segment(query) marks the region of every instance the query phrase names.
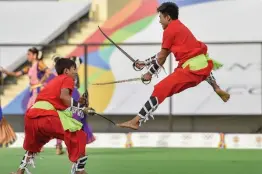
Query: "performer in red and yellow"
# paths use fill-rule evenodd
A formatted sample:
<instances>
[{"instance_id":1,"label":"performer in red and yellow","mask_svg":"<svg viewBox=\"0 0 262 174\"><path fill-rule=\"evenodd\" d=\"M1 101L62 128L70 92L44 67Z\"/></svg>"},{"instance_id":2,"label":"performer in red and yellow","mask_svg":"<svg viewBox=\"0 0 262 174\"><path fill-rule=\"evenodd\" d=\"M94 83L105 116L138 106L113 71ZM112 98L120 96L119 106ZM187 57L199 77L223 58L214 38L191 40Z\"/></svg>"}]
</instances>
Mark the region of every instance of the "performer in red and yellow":
<instances>
[{"instance_id":1,"label":"performer in red and yellow","mask_svg":"<svg viewBox=\"0 0 262 174\"><path fill-rule=\"evenodd\" d=\"M158 7L157 10L159 12L160 22L164 30L163 34L162 47L161 51L153 57L144 61L137 61L134 66L139 69L145 66L149 66L148 72L141 78L146 81L151 80L152 76L158 73L158 72L165 62L168 55L172 52L178 62L178 65L174 72L155 85L154 90L149 99L142 108L136 117L129 121L117 125L126 128L138 129L142 122L146 122L149 118L149 116L153 117L152 113L157 109L158 105L162 103L166 98L183 91L189 88L194 87L206 80L214 89L219 96L226 102L229 98L229 94L220 89L212 75L211 71L219 68L223 65L215 61L210 58L207 53L207 46L202 42L198 41L187 27L178 19L179 13L179 8L174 2L165 2Z\"/></svg>"},{"instance_id":2,"label":"performer in red and yellow","mask_svg":"<svg viewBox=\"0 0 262 174\"><path fill-rule=\"evenodd\" d=\"M69 59L61 58L56 63L55 68L58 75L47 84L43 90L41 90L33 106L27 110L25 117L25 138L23 146L26 152L16 173L14 174L24 174L25 172L29 173L28 166L30 165L34 166L34 159L36 154L40 152L41 148L53 138L64 140L67 147L69 159L73 164L71 174L85 174L85 165L87 161L87 157L85 153L86 143L86 134L82 129L83 124L73 118L73 112L84 112L84 108L83 103L79 103L71 98L74 87L74 78L76 77L77 71L75 62Z\"/></svg>"},{"instance_id":3,"label":"performer in red and yellow","mask_svg":"<svg viewBox=\"0 0 262 174\"><path fill-rule=\"evenodd\" d=\"M78 113L74 113L73 115L73 119L74 118L83 124L83 129L85 132L87 136L87 144L89 144L95 141L95 137L94 136L91 128L89 124L86 122L87 118L88 115L86 114L82 115ZM74 88L72 92L72 98L76 101L78 101L81 97L81 96L78 90L80 86L80 81L78 73L77 72L76 77L74 82ZM57 138L56 149L56 153L57 155L61 155L64 153L62 145L62 140L58 139ZM79 69L79 68L82 63L81 57L73 56L69 58L69 59L75 62L77 69ZM53 57L54 63L55 64L61 57L56 55L56 56ZM87 100L86 98L87 105L88 107L88 93L86 90Z\"/></svg>"}]
</instances>

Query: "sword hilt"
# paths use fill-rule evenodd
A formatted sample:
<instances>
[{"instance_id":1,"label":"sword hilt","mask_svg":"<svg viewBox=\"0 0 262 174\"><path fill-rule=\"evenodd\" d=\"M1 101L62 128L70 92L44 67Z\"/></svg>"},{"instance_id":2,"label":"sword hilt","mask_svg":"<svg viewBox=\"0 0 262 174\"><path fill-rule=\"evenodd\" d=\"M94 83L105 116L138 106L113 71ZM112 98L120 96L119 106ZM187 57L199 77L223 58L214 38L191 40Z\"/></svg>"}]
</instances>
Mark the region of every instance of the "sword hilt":
<instances>
[{"instance_id":1,"label":"sword hilt","mask_svg":"<svg viewBox=\"0 0 262 174\"><path fill-rule=\"evenodd\" d=\"M141 78L142 84L143 82L146 86L147 85L151 83L151 78L150 80L146 80L143 78L143 74Z\"/></svg>"},{"instance_id":2,"label":"sword hilt","mask_svg":"<svg viewBox=\"0 0 262 174\"><path fill-rule=\"evenodd\" d=\"M145 67L140 68L136 67L136 63L140 60L138 59L133 63L133 67L135 71L140 71Z\"/></svg>"},{"instance_id":3,"label":"sword hilt","mask_svg":"<svg viewBox=\"0 0 262 174\"><path fill-rule=\"evenodd\" d=\"M85 114L93 115L97 113L96 112L93 108L89 107L88 108L84 108L83 110Z\"/></svg>"}]
</instances>

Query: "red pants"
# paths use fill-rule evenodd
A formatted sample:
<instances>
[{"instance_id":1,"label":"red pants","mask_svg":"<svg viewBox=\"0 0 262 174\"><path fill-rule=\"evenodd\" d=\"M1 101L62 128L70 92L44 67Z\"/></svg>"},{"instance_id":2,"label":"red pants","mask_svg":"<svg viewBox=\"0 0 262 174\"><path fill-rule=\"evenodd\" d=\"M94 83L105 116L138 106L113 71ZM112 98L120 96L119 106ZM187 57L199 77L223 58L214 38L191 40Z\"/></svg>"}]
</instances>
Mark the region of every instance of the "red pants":
<instances>
[{"instance_id":1,"label":"red pants","mask_svg":"<svg viewBox=\"0 0 262 174\"><path fill-rule=\"evenodd\" d=\"M191 71L188 67L184 68L177 68L173 73L169 75L157 84L155 85L154 90L152 94L152 96L157 97L158 101L158 104L161 104L166 98L171 96L174 94L179 93L183 91L188 88L196 86L203 81L209 76L211 71L213 67L213 65L212 61L208 61L208 67L205 68L200 70L195 71Z\"/></svg>"},{"instance_id":2,"label":"red pants","mask_svg":"<svg viewBox=\"0 0 262 174\"><path fill-rule=\"evenodd\" d=\"M55 116L44 116L33 118L31 118L27 116L25 116L25 135L24 146L23 144L24 149L31 152L36 153L40 152L41 148L52 139L56 138L59 139L64 140L65 144L66 144L70 161L75 162L81 157L85 156L86 140L86 136L85 132L81 130L79 131L74 132L64 131L60 120L59 117Z\"/></svg>"}]
</instances>

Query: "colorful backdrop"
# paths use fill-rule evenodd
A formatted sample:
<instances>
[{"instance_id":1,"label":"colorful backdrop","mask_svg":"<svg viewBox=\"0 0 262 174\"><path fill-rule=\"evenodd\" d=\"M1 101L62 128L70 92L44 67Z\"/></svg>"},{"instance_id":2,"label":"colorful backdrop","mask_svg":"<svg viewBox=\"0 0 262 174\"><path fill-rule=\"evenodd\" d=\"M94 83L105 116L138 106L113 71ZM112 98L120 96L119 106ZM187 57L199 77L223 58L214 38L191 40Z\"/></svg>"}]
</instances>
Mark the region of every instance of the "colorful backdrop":
<instances>
[{"instance_id":1,"label":"colorful backdrop","mask_svg":"<svg viewBox=\"0 0 262 174\"><path fill-rule=\"evenodd\" d=\"M158 22L158 15L155 9L165 0L132 0L126 6L113 16L100 27L117 43L144 42L161 42L162 34L162 29ZM189 90L173 99L172 105L174 113L181 114L190 114L213 113L217 114L230 113L261 113L261 96L245 94L237 95L226 105L222 102L218 98L207 84L203 83L197 88ZM90 103L97 111L112 114L135 114L148 98L153 89L154 84L166 76L170 71L166 73L161 72L160 77L153 80L152 84L147 86L140 83L133 83L102 86L98 87L96 86L88 85L88 89L90 94ZM139 77L142 73L133 71L131 62L113 46L90 46L88 49L88 61L81 66L79 71L81 82L80 93L84 92L84 66L86 66L88 71L88 83L111 81L135 77ZM223 6L225 2L217 3L219 1L214 0L176 0L177 4L181 7L181 18L189 27L197 37L206 41L210 41L214 38L228 37L229 36L233 37L234 32L218 32L223 30L223 25L215 26L216 22L219 23L225 22L227 18L220 18L223 14L217 8L230 10L234 5L230 6L231 1L228 6ZM242 47L234 46L229 49L225 47L211 45L209 48L215 57L228 65L218 76L221 81L224 88L243 84L235 78L237 72L227 67L234 66L237 61L241 66L245 66L245 59L232 59L235 55ZM155 54L160 49L160 45L154 46L123 46L123 48L136 58L140 58L144 59ZM5 114L23 114L25 110L23 102L28 95L28 89L26 89L6 106L3 110ZM109 43L98 29L94 34L86 39L83 43ZM243 48L249 48L253 55L250 59L251 63L261 63L261 58L257 55L260 51L255 48L244 45ZM158 109L157 114L169 114L170 100L166 100ZM84 59L83 48L78 47L69 56L79 56ZM260 72L256 70L255 75L250 72L245 71L243 75L261 77ZM170 61L167 61L165 68L169 70ZM257 101L251 106L247 105L252 101ZM254 83L254 87L261 86L257 80L258 84ZM177 63L172 62L172 70ZM231 81L224 77L231 77ZM243 106L239 112L239 105ZM213 20L208 15L213 16ZM195 98L192 100L187 100L190 98ZM221 19L216 21L215 18ZM216 1L216 3L211 2Z\"/></svg>"}]
</instances>

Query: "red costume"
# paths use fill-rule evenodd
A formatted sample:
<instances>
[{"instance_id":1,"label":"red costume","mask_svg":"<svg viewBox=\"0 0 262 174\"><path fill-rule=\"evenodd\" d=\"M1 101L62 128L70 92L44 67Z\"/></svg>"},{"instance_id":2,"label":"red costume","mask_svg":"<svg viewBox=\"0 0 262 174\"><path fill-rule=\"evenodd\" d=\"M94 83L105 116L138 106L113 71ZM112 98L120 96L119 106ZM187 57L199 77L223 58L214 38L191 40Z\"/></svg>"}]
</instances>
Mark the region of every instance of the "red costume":
<instances>
[{"instance_id":1,"label":"red costume","mask_svg":"<svg viewBox=\"0 0 262 174\"><path fill-rule=\"evenodd\" d=\"M164 31L163 35L162 48L170 50L174 55L179 63L177 68L174 71L174 72L161 81L155 86L152 96L157 97L158 101L158 104L162 103L166 98L171 96L174 94L181 92L186 89L197 85L204 80L209 76L213 66L212 60L208 60L208 65L202 69L192 70L189 65L183 68L183 64L190 59L198 56L207 54L207 46L203 43L197 40L188 28L177 19L172 21Z\"/></svg>"},{"instance_id":2,"label":"red costume","mask_svg":"<svg viewBox=\"0 0 262 174\"><path fill-rule=\"evenodd\" d=\"M84 131L80 130L73 132L68 130L64 130L57 111L53 110L49 110L36 108L31 108L26 112L25 119L25 132L24 149L31 152L35 153L40 152L41 148L52 139L56 138L60 139L64 141L67 147L70 161L75 162L81 157L85 155L86 139L86 135ZM60 95L61 89L66 88L72 92L74 88L74 80L70 77L66 75L59 75L49 82L43 90L39 93L37 97L36 102L41 101L46 101L52 104L56 110L64 110L68 108L68 106L64 105L60 99Z\"/></svg>"}]
</instances>

